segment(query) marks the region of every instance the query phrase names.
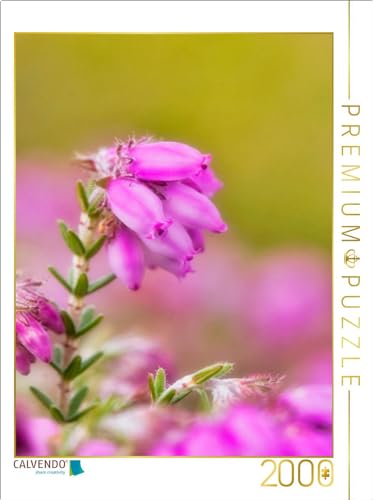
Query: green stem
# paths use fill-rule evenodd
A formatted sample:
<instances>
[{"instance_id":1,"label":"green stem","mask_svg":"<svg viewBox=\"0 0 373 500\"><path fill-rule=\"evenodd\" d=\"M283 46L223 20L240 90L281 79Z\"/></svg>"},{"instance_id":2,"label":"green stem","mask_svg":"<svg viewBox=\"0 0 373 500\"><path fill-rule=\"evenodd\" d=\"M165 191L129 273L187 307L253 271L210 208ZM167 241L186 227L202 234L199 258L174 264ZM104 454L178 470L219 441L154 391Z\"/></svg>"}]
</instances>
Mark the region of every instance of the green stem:
<instances>
[{"instance_id":1,"label":"green stem","mask_svg":"<svg viewBox=\"0 0 373 500\"><path fill-rule=\"evenodd\" d=\"M86 249L93 243L97 222L88 216L87 212L82 212L80 218L78 235ZM69 313L74 321L75 325L79 324L81 313L84 306L84 298L76 296L73 292L69 295L68 303ZM65 334L64 343L63 370L67 367L73 358L78 349L79 343L79 339L74 339ZM89 273L89 261L83 256L74 255L72 261L72 280L75 285L81 273ZM65 380L61 375L61 380L59 385L60 393L60 408L65 415L67 411L72 387L72 381Z\"/></svg>"}]
</instances>

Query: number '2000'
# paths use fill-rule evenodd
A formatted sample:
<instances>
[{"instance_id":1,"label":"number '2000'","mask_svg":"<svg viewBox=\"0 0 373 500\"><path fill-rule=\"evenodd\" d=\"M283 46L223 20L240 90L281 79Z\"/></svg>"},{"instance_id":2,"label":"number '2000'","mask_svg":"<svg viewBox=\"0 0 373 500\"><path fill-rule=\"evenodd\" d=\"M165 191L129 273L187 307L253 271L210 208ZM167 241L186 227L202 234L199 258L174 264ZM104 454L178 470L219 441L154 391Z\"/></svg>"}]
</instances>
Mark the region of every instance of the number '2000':
<instances>
[{"instance_id":1,"label":"number '2000'","mask_svg":"<svg viewBox=\"0 0 373 500\"><path fill-rule=\"evenodd\" d=\"M261 466L266 468L267 474L264 480L262 481L261 486L272 487L282 486L283 487L290 487L295 483L305 487L309 487L316 483L324 487L332 486L333 480L333 464L331 460L325 459L320 460L317 465L312 461L308 459L302 459L296 465L291 459L283 459L277 462L272 459L266 459L262 461Z\"/></svg>"}]
</instances>

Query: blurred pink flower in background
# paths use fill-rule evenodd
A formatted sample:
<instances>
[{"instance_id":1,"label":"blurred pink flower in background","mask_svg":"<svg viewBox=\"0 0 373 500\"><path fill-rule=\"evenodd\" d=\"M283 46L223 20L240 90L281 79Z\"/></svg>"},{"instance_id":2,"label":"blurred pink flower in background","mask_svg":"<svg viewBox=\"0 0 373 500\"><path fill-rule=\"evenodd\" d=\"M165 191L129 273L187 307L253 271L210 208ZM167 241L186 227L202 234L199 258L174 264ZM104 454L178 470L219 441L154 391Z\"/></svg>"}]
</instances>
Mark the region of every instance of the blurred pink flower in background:
<instances>
[{"instance_id":1,"label":"blurred pink flower in background","mask_svg":"<svg viewBox=\"0 0 373 500\"><path fill-rule=\"evenodd\" d=\"M151 451L153 455L174 456L184 455L189 456L330 456L332 451L331 392L330 386L321 385L319 386L299 387L280 396L275 404L238 404L214 415L202 416L194 420L192 424L184 430L168 431L160 438Z\"/></svg>"},{"instance_id":2,"label":"blurred pink flower in background","mask_svg":"<svg viewBox=\"0 0 373 500\"><path fill-rule=\"evenodd\" d=\"M330 266L322 254L315 251L305 249L297 250L289 248L274 252L256 261L255 266L251 268L247 280L247 289L242 306L242 310L247 321L248 334L254 334L259 341L264 344L268 343L270 348L284 347L293 342L298 343L309 342L308 338L314 338L327 335L330 339L332 298L331 291L331 273Z\"/></svg>"},{"instance_id":3,"label":"blurred pink flower in background","mask_svg":"<svg viewBox=\"0 0 373 500\"><path fill-rule=\"evenodd\" d=\"M141 399L148 398L148 373L154 373L160 366L164 368L169 378L173 378L175 370L173 363L160 343L153 339L133 335L131 336L117 336L106 344L104 348L107 356L109 358L104 367L106 376L104 377L100 387L101 397L107 397L111 395L115 395L122 396L126 400Z\"/></svg>"},{"instance_id":4,"label":"blurred pink flower in background","mask_svg":"<svg viewBox=\"0 0 373 500\"><path fill-rule=\"evenodd\" d=\"M59 425L51 419L43 417L35 417L31 415L29 410L22 401L17 401L16 414L16 456L46 456L53 455L54 450L59 439L60 429Z\"/></svg>"},{"instance_id":5,"label":"blurred pink flower in background","mask_svg":"<svg viewBox=\"0 0 373 500\"><path fill-rule=\"evenodd\" d=\"M117 445L111 441L104 439L91 439L80 444L80 445L75 452L75 456L114 456L118 449Z\"/></svg>"},{"instance_id":6,"label":"blurred pink flower in background","mask_svg":"<svg viewBox=\"0 0 373 500\"><path fill-rule=\"evenodd\" d=\"M280 430L270 414L257 407L246 405L238 405L217 416L201 417L184 432L169 434L161 438L159 444L155 446L151 453L152 455L181 456L259 456L264 455L273 456L286 454L286 448L281 435Z\"/></svg>"}]
</instances>

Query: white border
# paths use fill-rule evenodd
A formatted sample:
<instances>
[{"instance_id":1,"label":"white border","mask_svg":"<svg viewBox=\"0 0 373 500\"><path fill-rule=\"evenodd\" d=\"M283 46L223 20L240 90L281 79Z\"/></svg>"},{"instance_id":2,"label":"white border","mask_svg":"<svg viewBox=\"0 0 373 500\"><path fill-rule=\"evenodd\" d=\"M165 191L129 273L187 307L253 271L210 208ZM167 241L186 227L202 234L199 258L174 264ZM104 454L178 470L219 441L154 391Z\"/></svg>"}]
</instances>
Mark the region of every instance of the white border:
<instances>
[{"instance_id":1,"label":"white border","mask_svg":"<svg viewBox=\"0 0 373 500\"><path fill-rule=\"evenodd\" d=\"M76 477L38 477L31 471L18 471L13 468L13 363L9 353L13 351L13 305L12 300L13 278L13 172L11 168L13 164L13 32L41 31L142 32L334 32L334 66L335 146L340 142L339 126L344 119L340 107L346 100L347 1L255 2L212 1L202 2L43 2L2 2L2 142L2 272L2 292L2 442L1 446L3 494L5 500L41 500L74 498L87 499L174 500L191 499L220 500L301 499L338 500L347 499L347 426L346 399L347 391L338 384L341 374L339 363L341 355L338 334L340 282L337 277L343 272L340 261L343 250L335 234L334 258L335 384L334 429L335 433L334 484L329 488L302 488L295 485L290 488L264 488L259 485L264 478L260 459L244 458L197 459L135 458L82 460L86 473ZM359 389L352 388L351 500L371 500L373 496L371 480L372 462L372 351L371 280L372 236L370 229L372 206L372 148L370 142L372 135L372 47L371 2L354 2L352 6L351 31L352 95L363 107L362 121L365 135L361 138L364 188L361 195L364 242L361 246L361 264L364 268L364 281L361 288L364 343L360 368L364 379ZM340 221L340 181L335 175L334 196L335 229ZM335 151L335 165L339 165L340 157Z\"/></svg>"}]
</instances>

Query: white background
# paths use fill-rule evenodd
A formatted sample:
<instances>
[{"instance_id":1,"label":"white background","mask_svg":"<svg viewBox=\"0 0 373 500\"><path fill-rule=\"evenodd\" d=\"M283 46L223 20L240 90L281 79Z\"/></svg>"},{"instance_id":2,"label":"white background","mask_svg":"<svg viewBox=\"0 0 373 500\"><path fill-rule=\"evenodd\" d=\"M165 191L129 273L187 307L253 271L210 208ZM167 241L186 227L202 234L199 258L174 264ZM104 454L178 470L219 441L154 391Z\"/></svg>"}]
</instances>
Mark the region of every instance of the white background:
<instances>
[{"instance_id":1,"label":"white background","mask_svg":"<svg viewBox=\"0 0 373 500\"><path fill-rule=\"evenodd\" d=\"M340 106L347 103L347 1L255 2L155 2L26 2L2 2L2 193L2 358L2 496L4 500L84 499L175 500L225 500L296 499L341 500L348 499L347 476L347 390L340 387L340 281L337 277L343 274L340 256L343 250L338 241L341 203L339 169L340 163L340 125L345 122ZM242 458L189 459L185 458L138 458L82 459L82 465L85 473L79 476L36 476L34 470L22 471L13 468L13 293L14 172L13 43L14 32L28 31L157 32L258 32L263 31L334 32L334 117L335 137L334 218L335 232L334 255L334 438L334 485L328 488L318 486L303 488L299 486L264 488L260 485L266 475L261 466L262 459ZM361 104L363 131L360 139L362 172L362 218L361 269L365 273L361 289L362 303L362 350L361 359L362 386L351 390L351 500L372 500L372 420L372 287L372 236L371 229L372 199L372 148L369 142L372 137L372 3L353 1L351 7L351 103ZM247 64L250 72L250 61L248 57Z\"/></svg>"}]
</instances>

